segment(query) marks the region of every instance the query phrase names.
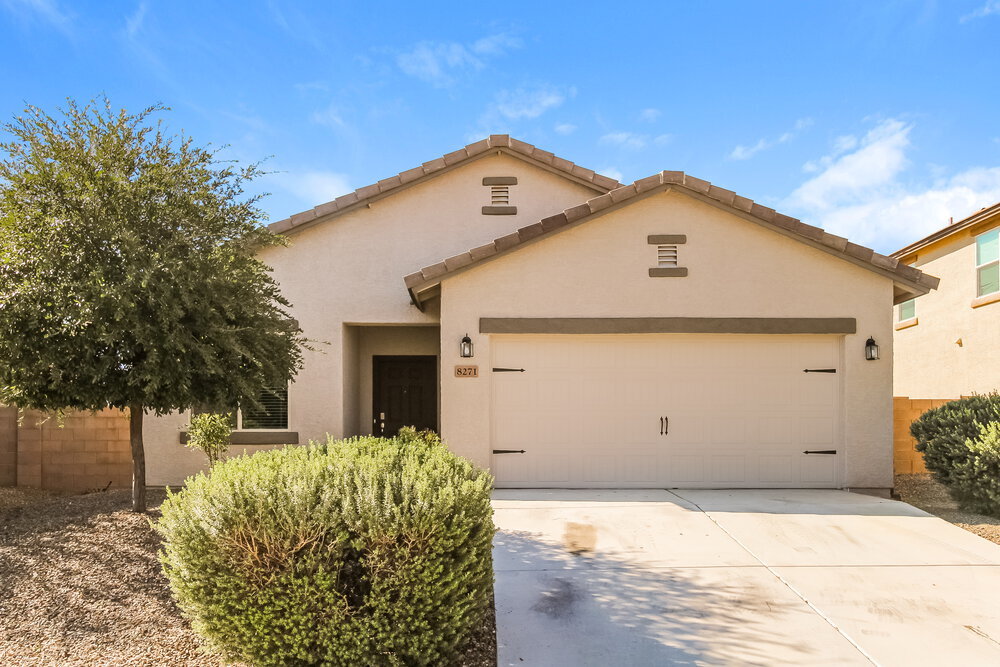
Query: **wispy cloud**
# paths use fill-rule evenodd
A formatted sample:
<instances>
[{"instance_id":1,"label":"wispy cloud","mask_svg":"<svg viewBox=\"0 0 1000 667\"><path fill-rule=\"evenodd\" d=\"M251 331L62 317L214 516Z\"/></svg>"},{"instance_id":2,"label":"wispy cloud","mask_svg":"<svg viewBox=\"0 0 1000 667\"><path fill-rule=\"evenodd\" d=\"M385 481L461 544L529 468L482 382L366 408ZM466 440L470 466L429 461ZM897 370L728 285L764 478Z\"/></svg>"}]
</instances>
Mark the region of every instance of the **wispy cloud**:
<instances>
[{"instance_id":1,"label":"wispy cloud","mask_svg":"<svg viewBox=\"0 0 1000 667\"><path fill-rule=\"evenodd\" d=\"M808 179L779 205L782 210L799 215L808 222L819 225L831 232L874 247L883 252L891 252L945 225L950 217L960 218L1000 199L1000 168L973 167L951 175L944 174L939 167L929 166L925 173L913 174L907 153L911 146L910 136L914 126L899 119L890 118L880 121L862 137L838 137L832 154L815 161L816 175Z\"/></svg>"},{"instance_id":2,"label":"wispy cloud","mask_svg":"<svg viewBox=\"0 0 1000 667\"><path fill-rule=\"evenodd\" d=\"M962 16L959 20L962 24L971 20L987 17L990 15L1000 14L1000 0L988 0L985 4L968 14Z\"/></svg>"},{"instance_id":3,"label":"wispy cloud","mask_svg":"<svg viewBox=\"0 0 1000 667\"><path fill-rule=\"evenodd\" d=\"M325 109L313 112L310 117L312 122L335 129L342 129L348 126L343 116L343 111L337 106L332 104Z\"/></svg>"},{"instance_id":4,"label":"wispy cloud","mask_svg":"<svg viewBox=\"0 0 1000 667\"><path fill-rule=\"evenodd\" d=\"M131 15L127 17L125 30L126 34L129 39L134 39L143 26L148 7L146 0L140 2L136 9Z\"/></svg>"},{"instance_id":5,"label":"wispy cloud","mask_svg":"<svg viewBox=\"0 0 1000 667\"><path fill-rule=\"evenodd\" d=\"M599 143L606 145L614 146L630 150L641 150L650 145L662 146L671 142L674 136L670 134L649 135L625 131L619 131L606 134L599 138Z\"/></svg>"},{"instance_id":6,"label":"wispy cloud","mask_svg":"<svg viewBox=\"0 0 1000 667\"><path fill-rule=\"evenodd\" d=\"M495 98L493 108L499 115L508 120L533 119L538 117L547 111L560 106L569 97L575 96L576 92L575 88L562 89L554 86L540 85L541 86L527 87L499 91Z\"/></svg>"},{"instance_id":7,"label":"wispy cloud","mask_svg":"<svg viewBox=\"0 0 1000 667\"><path fill-rule=\"evenodd\" d=\"M760 152L790 141L796 137L800 132L813 124L813 120L808 118L798 119L792 129L785 132L775 139L762 138L752 145L738 145L729 153L729 158L733 160L744 160L749 159Z\"/></svg>"},{"instance_id":8,"label":"wispy cloud","mask_svg":"<svg viewBox=\"0 0 1000 667\"><path fill-rule=\"evenodd\" d=\"M655 108L647 108L640 111L639 116L640 121L651 123L657 121L663 113L660 110Z\"/></svg>"},{"instance_id":9,"label":"wispy cloud","mask_svg":"<svg viewBox=\"0 0 1000 667\"><path fill-rule=\"evenodd\" d=\"M437 87L446 87L454 84L462 74L478 71L484 68L488 58L500 56L522 45L519 39L507 33L497 33L477 40L469 44L450 41L423 41L415 45L413 49L397 56L396 62L402 72Z\"/></svg>"},{"instance_id":10,"label":"wispy cloud","mask_svg":"<svg viewBox=\"0 0 1000 667\"><path fill-rule=\"evenodd\" d=\"M302 169L286 171L273 174L270 177L277 186L296 197L303 209L319 205L354 190L347 175L331 171Z\"/></svg>"},{"instance_id":11,"label":"wispy cloud","mask_svg":"<svg viewBox=\"0 0 1000 667\"><path fill-rule=\"evenodd\" d=\"M571 134L575 132L578 126L568 123L560 123L555 125L555 133L566 136Z\"/></svg>"},{"instance_id":12,"label":"wispy cloud","mask_svg":"<svg viewBox=\"0 0 1000 667\"><path fill-rule=\"evenodd\" d=\"M61 8L55 0L0 0L0 4L18 19L26 23L42 22L67 35L71 35L73 31L73 16L67 11Z\"/></svg>"}]
</instances>

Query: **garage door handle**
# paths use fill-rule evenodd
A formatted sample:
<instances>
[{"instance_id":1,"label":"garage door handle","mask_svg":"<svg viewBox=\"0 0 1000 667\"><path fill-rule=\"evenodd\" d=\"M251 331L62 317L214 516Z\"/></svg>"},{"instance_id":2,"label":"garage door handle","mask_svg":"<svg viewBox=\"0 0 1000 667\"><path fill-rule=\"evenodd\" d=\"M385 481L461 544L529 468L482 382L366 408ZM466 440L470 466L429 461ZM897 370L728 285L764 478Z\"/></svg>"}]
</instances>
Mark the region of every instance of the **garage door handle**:
<instances>
[{"instance_id":1,"label":"garage door handle","mask_svg":"<svg viewBox=\"0 0 1000 667\"><path fill-rule=\"evenodd\" d=\"M494 454L503 454L522 453L526 453L526 451L522 449L522 450L497 449L493 449L492 452Z\"/></svg>"},{"instance_id":2,"label":"garage door handle","mask_svg":"<svg viewBox=\"0 0 1000 667\"><path fill-rule=\"evenodd\" d=\"M833 455L837 454L837 450L805 450L802 454L818 454Z\"/></svg>"}]
</instances>

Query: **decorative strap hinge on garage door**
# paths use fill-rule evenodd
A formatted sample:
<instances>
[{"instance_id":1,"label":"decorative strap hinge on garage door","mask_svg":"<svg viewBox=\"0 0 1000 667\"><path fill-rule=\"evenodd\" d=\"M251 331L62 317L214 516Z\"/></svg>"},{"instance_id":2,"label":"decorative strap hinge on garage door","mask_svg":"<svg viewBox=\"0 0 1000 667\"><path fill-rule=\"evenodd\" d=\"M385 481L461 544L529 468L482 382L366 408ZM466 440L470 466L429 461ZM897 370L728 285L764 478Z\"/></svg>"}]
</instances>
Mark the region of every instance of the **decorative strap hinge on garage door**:
<instances>
[{"instance_id":1,"label":"decorative strap hinge on garage door","mask_svg":"<svg viewBox=\"0 0 1000 667\"><path fill-rule=\"evenodd\" d=\"M526 453L526 450L520 450L498 449L493 449L492 452L494 454L508 454L519 453L521 454Z\"/></svg>"},{"instance_id":2,"label":"decorative strap hinge on garage door","mask_svg":"<svg viewBox=\"0 0 1000 667\"><path fill-rule=\"evenodd\" d=\"M519 369L515 368L493 368L492 371L495 372L521 372L522 374L526 370L522 368Z\"/></svg>"},{"instance_id":3,"label":"decorative strap hinge on garage door","mask_svg":"<svg viewBox=\"0 0 1000 667\"><path fill-rule=\"evenodd\" d=\"M837 450L805 450L802 454L816 454L833 455L837 454Z\"/></svg>"},{"instance_id":4,"label":"decorative strap hinge on garage door","mask_svg":"<svg viewBox=\"0 0 1000 667\"><path fill-rule=\"evenodd\" d=\"M838 370L831 368L827 368L825 369L804 369L803 372L808 373L836 373Z\"/></svg>"}]
</instances>

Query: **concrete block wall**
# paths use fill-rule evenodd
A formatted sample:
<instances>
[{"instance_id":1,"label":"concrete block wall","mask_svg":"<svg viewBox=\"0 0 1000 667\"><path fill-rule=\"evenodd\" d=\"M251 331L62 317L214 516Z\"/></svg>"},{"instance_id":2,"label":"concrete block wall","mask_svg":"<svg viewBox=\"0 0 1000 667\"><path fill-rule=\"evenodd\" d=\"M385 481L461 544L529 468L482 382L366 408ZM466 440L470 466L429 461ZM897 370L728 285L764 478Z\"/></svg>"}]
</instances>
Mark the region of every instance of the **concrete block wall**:
<instances>
[{"instance_id":1,"label":"concrete block wall","mask_svg":"<svg viewBox=\"0 0 1000 667\"><path fill-rule=\"evenodd\" d=\"M910 434L910 425L926 411L957 399L953 398L937 399L912 399L908 397L894 397L894 474L908 474L927 473L922 454L915 449L916 441Z\"/></svg>"},{"instance_id":2,"label":"concrete block wall","mask_svg":"<svg viewBox=\"0 0 1000 667\"><path fill-rule=\"evenodd\" d=\"M30 411L24 414L18 427L15 412L14 433L16 472L14 479L0 477L0 483L7 485L29 486L52 490L76 492L108 487L129 487L131 483L131 458L127 417L122 411L107 409L96 413L78 412L69 413L61 420ZM0 408L0 466L0 476L3 472L4 445L10 438L4 439L4 414L13 408Z\"/></svg>"},{"instance_id":3,"label":"concrete block wall","mask_svg":"<svg viewBox=\"0 0 1000 667\"><path fill-rule=\"evenodd\" d=\"M13 486L17 484L17 444L18 440L17 417L17 412L15 408L0 406L0 486Z\"/></svg>"}]
</instances>

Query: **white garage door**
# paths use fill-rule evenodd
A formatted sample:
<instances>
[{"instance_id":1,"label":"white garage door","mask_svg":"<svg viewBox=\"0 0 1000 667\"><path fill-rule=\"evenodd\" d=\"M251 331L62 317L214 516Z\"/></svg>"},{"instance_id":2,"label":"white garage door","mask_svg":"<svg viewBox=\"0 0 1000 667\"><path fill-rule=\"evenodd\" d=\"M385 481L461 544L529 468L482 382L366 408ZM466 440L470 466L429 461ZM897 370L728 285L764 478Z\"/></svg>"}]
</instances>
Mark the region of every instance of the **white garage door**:
<instances>
[{"instance_id":1,"label":"white garage door","mask_svg":"<svg viewBox=\"0 0 1000 667\"><path fill-rule=\"evenodd\" d=\"M499 487L837 487L840 441L840 373L840 344L839 336L752 335L498 335L492 337L492 427L493 469Z\"/></svg>"}]
</instances>

